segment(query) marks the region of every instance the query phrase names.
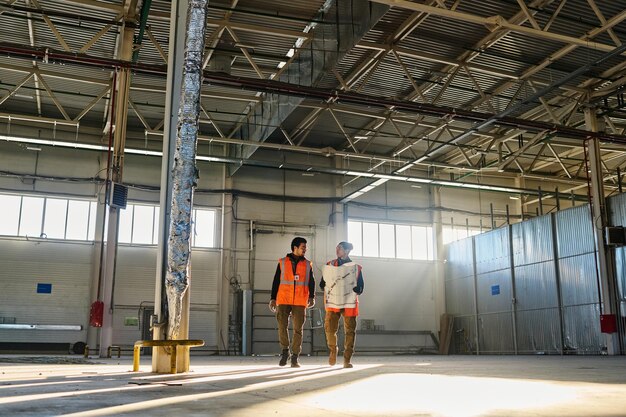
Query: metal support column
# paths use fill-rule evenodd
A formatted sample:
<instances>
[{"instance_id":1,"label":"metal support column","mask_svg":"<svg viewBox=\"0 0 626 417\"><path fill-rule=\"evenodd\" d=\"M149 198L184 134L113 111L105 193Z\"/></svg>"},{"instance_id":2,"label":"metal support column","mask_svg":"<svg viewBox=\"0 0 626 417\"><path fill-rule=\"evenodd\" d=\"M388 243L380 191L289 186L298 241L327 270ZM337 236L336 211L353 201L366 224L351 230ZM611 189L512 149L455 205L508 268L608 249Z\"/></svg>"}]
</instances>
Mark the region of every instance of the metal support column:
<instances>
[{"instance_id":1,"label":"metal support column","mask_svg":"<svg viewBox=\"0 0 626 417\"><path fill-rule=\"evenodd\" d=\"M94 301L99 300L100 284L102 279L104 258L103 259L104 249L105 222L107 207L105 201L106 197L105 192L106 187L102 187L97 196L95 216L96 216L95 227L94 242L91 259L92 259L90 297L90 301ZM99 336L98 334L99 328L90 326L87 329L87 337L86 341L88 346L95 348L98 344ZM100 161L101 173L106 171L107 161L104 159ZM107 174L101 174L106 178Z\"/></svg>"},{"instance_id":2,"label":"metal support column","mask_svg":"<svg viewBox=\"0 0 626 417\"><path fill-rule=\"evenodd\" d=\"M232 313L232 317L237 317L237 312L230 310L231 291L230 280L233 275L232 269L235 252L232 242L232 229L234 217L233 212L233 199L232 194L226 193L222 193L221 240L220 263L218 285L219 302L218 337L218 346L225 351L230 351L230 336L229 313ZM226 165L222 165L223 179L223 189L232 189L232 179L227 177L228 173L228 169ZM225 340L223 335L226 335Z\"/></svg>"},{"instance_id":3,"label":"metal support column","mask_svg":"<svg viewBox=\"0 0 626 417\"><path fill-rule=\"evenodd\" d=\"M434 243L435 251L435 280L434 284L435 294L435 307L436 311L435 318L435 329L440 329L440 316L446 312L445 293L445 276L443 239L442 210L431 210L431 222L433 226ZM441 187L430 186L431 203L431 207L436 208L441 207Z\"/></svg>"},{"instance_id":4,"label":"metal support column","mask_svg":"<svg viewBox=\"0 0 626 417\"><path fill-rule=\"evenodd\" d=\"M154 328L153 335L154 340L165 340L165 324L167 320L167 302L164 289L165 273L167 269L167 247L171 209L172 169L175 147L177 130L179 102L181 94L184 54L184 48L188 0L173 0L171 6L171 13L168 55L168 69L166 85L166 97L164 119L163 154L161 172L159 234L156 273L155 300L155 317L153 321L157 324ZM170 369L170 356L163 347L153 347L152 372L168 373ZM188 362L188 356L180 354L179 358ZM179 369L187 369L179 364Z\"/></svg>"},{"instance_id":5,"label":"metal support column","mask_svg":"<svg viewBox=\"0 0 626 417\"><path fill-rule=\"evenodd\" d=\"M100 338L99 353L100 357L106 357L108 348L113 344L113 321L115 276L119 223L119 208L108 206L108 226L106 234L106 252L101 294L104 305L104 311ZM119 68L117 76L117 89L115 93L114 114L113 160L111 166L111 178L113 182L121 183L123 178L124 156L131 72L129 68ZM118 39L117 58L126 61L130 61L132 57L136 0L127 0L125 4L126 13L124 26ZM113 129L113 124L110 124L109 129ZM125 22L132 23L127 26Z\"/></svg>"},{"instance_id":6,"label":"metal support column","mask_svg":"<svg viewBox=\"0 0 626 417\"><path fill-rule=\"evenodd\" d=\"M473 296L474 302L475 324L475 332L476 354L479 355L480 353L480 330L478 308L478 300L477 295L478 291L477 286L477 276L476 253L476 249L475 236L471 237L472 243L472 258L473 280Z\"/></svg>"},{"instance_id":7,"label":"metal support column","mask_svg":"<svg viewBox=\"0 0 626 417\"><path fill-rule=\"evenodd\" d=\"M516 291L515 268L515 263L513 247L513 226L509 224L508 229L508 235L509 253L510 259L511 281L511 308L512 328L512 332L514 348L514 352L517 356L518 352L517 331L517 322L516 318L517 308Z\"/></svg>"},{"instance_id":8,"label":"metal support column","mask_svg":"<svg viewBox=\"0 0 626 417\"><path fill-rule=\"evenodd\" d=\"M597 256L597 272L599 280L601 314L616 314L614 289L615 279L612 267L612 255L605 245L604 228L608 223L603 181L603 174L601 162L600 143L596 137L588 140L589 156L589 168L591 172L591 195L592 199L591 206L592 220ZM587 130L594 132L599 131L596 109L588 107L584 111ZM616 333L612 334L606 334L607 354L612 355L619 354L619 341Z\"/></svg>"}]
</instances>

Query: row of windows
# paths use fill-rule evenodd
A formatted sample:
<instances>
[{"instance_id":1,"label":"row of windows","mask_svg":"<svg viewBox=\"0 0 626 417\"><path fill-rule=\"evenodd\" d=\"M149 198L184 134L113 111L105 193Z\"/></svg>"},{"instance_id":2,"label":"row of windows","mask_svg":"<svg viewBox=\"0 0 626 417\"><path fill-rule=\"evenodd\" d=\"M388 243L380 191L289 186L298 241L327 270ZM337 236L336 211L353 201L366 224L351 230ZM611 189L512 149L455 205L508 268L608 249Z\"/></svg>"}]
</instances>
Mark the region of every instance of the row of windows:
<instances>
[{"instance_id":1,"label":"row of windows","mask_svg":"<svg viewBox=\"0 0 626 417\"><path fill-rule=\"evenodd\" d=\"M0 194L0 205L2 212L0 219L0 235L13 236L40 237L59 239L93 241L95 237L96 211L97 203L92 201L44 197L36 197ZM120 210L118 243L158 244L158 227L160 207L152 205L128 204L126 210ZM209 248L215 246L215 210L194 209L192 216L192 246Z\"/></svg>"},{"instance_id":2,"label":"row of windows","mask_svg":"<svg viewBox=\"0 0 626 417\"><path fill-rule=\"evenodd\" d=\"M434 260L434 252L433 231L432 227L356 221L348 220L348 240L355 246L351 253L355 256L375 257L420 260Z\"/></svg>"},{"instance_id":3,"label":"row of windows","mask_svg":"<svg viewBox=\"0 0 626 417\"><path fill-rule=\"evenodd\" d=\"M118 241L122 243L145 244L158 244L160 207L151 205L128 204L125 210L121 210L119 221L119 230ZM193 209L192 218L192 228L191 245L195 247L201 247L208 248L215 247L215 211L206 209Z\"/></svg>"},{"instance_id":4,"label":"row of windows","mask_svg":"<svg viewBox=\"0 0 626 417\"><path fill-rule=\"evenodd\" d=\"M0 207L2 207L2 214L0 218L0 235L36 237L44 237L56 239L85 240L94 240L95 232L96 209L97 203L83 200L70 200L66 199L7 195L0 195Z\"/></svg>"},{"instance_id":5,"label":"row of windows","mask_svg":"<svg viewBox=\"0 0 626 417\"><path fill-rule=\"evenodd\" d=\"M0 205L2 212L0 219L0 235L39 237L59 239L94 241L97 202L49 197L35 197L0 194ZM348 225L348 238L354 245L353 255L359 256L422 260L434 260L432 227L355 221L349 220ZM128 204L126 209L120 211L120 223L118 241L122 243L143 244L158 244L159 206L134 204ZM215 210L193 209L193 221L192 246L209 248L215 246ZM444 244L475 235L481 232L477 229L444 226L442 230Z\"/></svg>"},{"instance_id":6,"label":"row of windows","mask_svg":"<svg viewBox=\"0 0 626 417\"><path fill-rule=\"evenodd\" d=\"M434 260L434 244L432 227L396 224L354 221L350 220L348 224L348 239L354 246L352 254L356 256L406 259L421 260ZM442 244L448 244L452 242L476 235L481 233L480 229L464 227L458 227L442 226Z\"/></svg>"}]
</instances>

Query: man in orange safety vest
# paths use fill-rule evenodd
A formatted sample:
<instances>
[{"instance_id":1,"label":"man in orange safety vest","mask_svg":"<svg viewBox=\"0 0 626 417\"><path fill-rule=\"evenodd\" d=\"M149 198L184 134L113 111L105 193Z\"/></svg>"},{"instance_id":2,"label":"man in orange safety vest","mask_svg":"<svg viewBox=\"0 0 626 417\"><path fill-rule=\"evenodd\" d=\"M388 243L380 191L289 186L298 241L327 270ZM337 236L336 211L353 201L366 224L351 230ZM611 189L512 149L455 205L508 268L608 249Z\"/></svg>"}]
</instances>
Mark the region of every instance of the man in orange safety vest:
<instances>
[{"instance_id":1,"label":"man in orange safety vest","mask_svg":"<svg viewBox=\"0 0 626 417\"><path fill-rule=\"evenodd\" d=\"M293 319L293 336L291 344L291 367L300 367L298 357L301 353L303 333L307 307L313 307L315 303L315 282L312 269L312 263L304 256L307 249L307 240L301 237L297 237L292 240L291 245L292 252L288 254L283 258L279 259L273 282L269 307L271 311L276 313L278 328L279 342L282 349L279 365L286 366L290 356L289 350L290 344L288 328L289 318Z\"/></svg>"}]
</instances>

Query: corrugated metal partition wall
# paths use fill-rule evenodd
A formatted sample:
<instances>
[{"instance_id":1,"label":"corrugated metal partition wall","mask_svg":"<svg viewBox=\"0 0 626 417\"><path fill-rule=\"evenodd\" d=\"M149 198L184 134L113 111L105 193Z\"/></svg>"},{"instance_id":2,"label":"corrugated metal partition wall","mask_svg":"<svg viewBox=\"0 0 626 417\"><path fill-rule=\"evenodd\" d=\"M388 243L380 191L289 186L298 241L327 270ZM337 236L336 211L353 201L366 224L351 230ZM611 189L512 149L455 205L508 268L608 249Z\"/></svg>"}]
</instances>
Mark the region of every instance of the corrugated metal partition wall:
<instances>
[{"instance_id":1,"label":"corrugated metal partition wall","mask_svg":"<svg viewBox=\"0 0 626 417\"><path fill-rule=\"evenodd\" d=\"M514 353L515 349L513 326L513 319L512 302L513 296L509 236L509 228L503 228L479 235L474 238L476 273L476 297L477 303L479 347L481 353Z\"/></svg>"},{"instance_id":2,"label":"corrugated metal partition wall","mask_svg":"<svg viewBox=\"0 0 626 417\"><path fill-rule=\"evenodd\" d=\"M599 302L594 243L589 206L579 206L485 233L447 245L446 284L446 311L455 316L455 332L452 351L458 353L475 352L474 344L477 339L479 353L592 354L603 352L604 341L599 328ZM622 308L626 311L624 271L626 267L626 252L620 251L618 262ZM622 198L620 207L626 207L626 199ZM626 221L626 208L620 213Z\"/></svg>"},{"instance_id":3,"label":"corrugated metal partition wall","mask_svg":"<svg viewBox=\"0 0 626 417\"><path fill-rule=\"evenodd\" d=\"M517 348L519 353L561 353L561 336L557 279L555 270L552 220L552 216L543 216L531 220L515 224L511 227L514 262L516 329Z\"/></svg>"},{"instance_id":4,"label":"corrugated metal partition wall","mask_svg":"<svg viewBox=\"0 0 626 417\"><path fill-rule=\"evenodd\" d=\"M616 275L619 305L620 306L618 315L619 319L619 325L623 336L622 345L622 354L626 354L626 265L626 247L617 247L615 250L615 269ZM610 221L612 225L619 226L626 226L626 194L621 194L608 199L607 203L610 213Z\"/></svg>"},{"instance_id":5,"label":"corrugated metal partition wall","mask_svg":"<svg viewBox=\"0 0 626 417\"><path fill-rule=\"evenodd\" d=\"M588 205L584 205L559 212L555 215L559 263L559 274L561 290L563 321L564 352L571 352L579 354L596 354L601 353L604 341L600 331L599 317L600 313L598 285L598 280L596 269L594 236L591 221L590 209Z\"/></svg>"}]
</instances>

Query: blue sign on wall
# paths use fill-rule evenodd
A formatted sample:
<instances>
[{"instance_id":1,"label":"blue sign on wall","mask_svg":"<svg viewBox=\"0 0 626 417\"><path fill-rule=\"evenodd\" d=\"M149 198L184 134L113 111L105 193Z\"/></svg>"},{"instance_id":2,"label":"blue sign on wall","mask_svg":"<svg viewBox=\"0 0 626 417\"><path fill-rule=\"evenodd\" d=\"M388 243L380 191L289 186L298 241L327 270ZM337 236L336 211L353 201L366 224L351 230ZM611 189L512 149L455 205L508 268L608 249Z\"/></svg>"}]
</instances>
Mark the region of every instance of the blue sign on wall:
<instances>
[{"instance_id":1,"label":"blue sign on wall","mask_svg":"<svg viewBox=\"0 0 626 417\"><path fill-rule=\"evenodd\" d=\"M52 284L48 283L38 283L37 286L37 293L44 294L51 294L52 290Z\"/></svg>"},{"instance_id":2,"label":"blue sign on wall","mask_svg":"<svg viewBox=\"0 0 626 417\"><path fill-rule=\"evenodd\" d=\"M492 285L491 288L491 295L499 295L500 293L500 286L498 285Z\"/></svg>"}]
</instances>

